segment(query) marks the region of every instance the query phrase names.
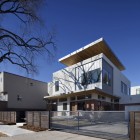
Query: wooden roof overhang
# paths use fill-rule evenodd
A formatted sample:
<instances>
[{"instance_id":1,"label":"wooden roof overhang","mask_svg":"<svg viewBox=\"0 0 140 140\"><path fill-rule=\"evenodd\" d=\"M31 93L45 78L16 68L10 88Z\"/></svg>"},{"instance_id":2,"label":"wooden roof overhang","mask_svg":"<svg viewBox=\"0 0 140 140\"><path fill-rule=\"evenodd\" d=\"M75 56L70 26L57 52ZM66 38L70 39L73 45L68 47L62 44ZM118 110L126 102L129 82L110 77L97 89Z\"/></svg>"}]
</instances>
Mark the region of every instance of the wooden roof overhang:
<instances>
[{"instance_id":1,"label":"wooden roof overhang","mask_svg":"<svg viewBox=\"0 0 140 140\"><path fill-rule=\"evenodd\" d=\"M123 70L125 70L125 68L123 64L122 64L118 58L107 44L103 38L101 38L99 39L94 42L93 42L90 44L72 53L60 59L59 58L59 62L60 62L66 65L66 66L70 66L77 63L94 56L99 54L102 53L115 65L118 69L122 71Z\"/></svg>"},{"instance_id":2,"label":"wooden roof overhang","mask_svg":"<svg viewBox=\"0 0 140 140\"><path fill-rule=\"evenodd\" d=\"M63 98L77 96L81 95L85 95L93 93L104 96L109 97L115 99L121 99L119 98L121 97L117 96L103 92L101 89L97 88L89 90L85 90L76 92L69 93L67 94L63 94L51 96L45 96L44 99L51 99L49 100L54 99Z\"/></svg>"}]
</instances>

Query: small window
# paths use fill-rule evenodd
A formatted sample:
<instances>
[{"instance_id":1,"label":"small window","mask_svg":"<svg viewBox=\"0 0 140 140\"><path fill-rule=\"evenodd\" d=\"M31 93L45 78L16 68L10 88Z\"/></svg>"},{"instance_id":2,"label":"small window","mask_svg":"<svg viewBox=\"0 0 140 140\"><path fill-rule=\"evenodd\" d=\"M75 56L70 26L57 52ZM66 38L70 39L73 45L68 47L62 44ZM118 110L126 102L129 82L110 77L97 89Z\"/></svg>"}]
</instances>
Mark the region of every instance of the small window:
<instances>
[{"instance_id":1,"label":"small window","mask_svg":"<svg viewBox=\"0 0 140 140\"><path fill-rule=\"evenodd\" d=\"M59 81L55 81L55 91L59 91Z\"/></svg>"},{"instance_id":2,"label":"small window","mask_svg":"<svg viewBox=\"0 0 140 140\"><path fill-rule=\"evenodd\" d=\"M63 103L63 110L67 110L67 103Z\"/></svg>"},{"instance_id":3,"label":"small window","mask_svg":"<svg viewBox=\"0 0 140 140\"><path fill-rule=\"evenodd\" d=\"M17 95L17 101L22 101L22 97L19 95Z\"/></svg>"},{"instance_id":4,"label":"small window","mask_svg":"<svg viewBox=\"0 0 140 140\"><path fill-rule=\"evenodd\" d=\"M106 97L102 96L102 100L106 100Z\"/></svg>"},{"instance_id":5,"label":"small window","mask_svg":"<svg viewBox=\"0 0 140 140\"><path fill-rule=\"evenodd\" d=\"M101 97L102 96L98 95L98 99L101 99Z\"/></svg>"},{"instance_id":6,"label":"small window","mask_svg":"<svg viewBox=\"0 0 140 140\"><path fill-rule=\"evenodd\" d=\"M113 102L113 99L111 99L111 102Z\"/></svg>"},{"instance_id":7,"label":"small window","mask_svg":"<svg viewBox=\"0 0 140 140\"><path fill-rule=\"evenodd\" d=\"M121 91L123 94L127 94L127 85L123 82L121 80Z\"/></svg>"},{"instance_id":8,"label":"small window","mask_svg":"<svg viewBox=\"0 0 140 140\"><path fill-rule=\"evenodd\" d=\"M30 83L30 86L33 86L33 83Z\"/></svg>"},{"instance_id":9,"label":"small window","mask_svg":"<svg viewBox=\"0 0 140 140\"><path fill-rule=\"evenodd\" d=\"M119 103L119 99L114 99L114 103Z\"/></svg>"},{"instance_id":10,"label":"small window","mask_svg":"<svg viewBox=\"0 0 140 140\"><path fill-rule=\"evenodd\" d=\"M107 70L103 69L103 83L107 85L111 86L111 75Z\"/></svg>"},{"instance_id":11,"label":"small window","mask_svg":"<svg viewBox=\"0 0 140 140\"><path fill-rule=\"evenodd\" d=\"M91 99L91 94L87 94L89 95L85 95L85 99Z\"/></svg>"}]
</instances>

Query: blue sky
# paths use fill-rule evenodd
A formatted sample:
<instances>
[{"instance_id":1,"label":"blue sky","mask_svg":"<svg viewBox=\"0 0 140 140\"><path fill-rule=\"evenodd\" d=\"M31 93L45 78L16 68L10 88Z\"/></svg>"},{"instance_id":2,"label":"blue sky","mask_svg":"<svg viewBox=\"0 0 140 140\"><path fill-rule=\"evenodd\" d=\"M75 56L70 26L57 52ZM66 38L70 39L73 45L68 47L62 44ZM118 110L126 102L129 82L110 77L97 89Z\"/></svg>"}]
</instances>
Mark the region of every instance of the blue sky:
<instances>
[{"instance_id":1,"label":"blue sky","mask_svg":"<svg viewBox=\"0 0 140 140\"><path fill-rule=\"evenodd\" d=\"M41 9L40 14L45 23L46 29L55 29L56 33L56 43L57 47L56 56L55 60L49 62L45 60L39 60L39 75L33 75L33 78L44 81L51 81L52 73L64 67L62 64L58 63L58 59L86 45L102 37L104 38L115 53L127 69L123 72L131 82L133 86L140 85L140 63L139 65L140 57L140 0L47 0L47 6ZM3 70L22 75L26 76L25 72L9 64L1 64L0 70ZM16 28L16 24L8 22L4 25L12 29Z\"/></svg>"}]
</instances>

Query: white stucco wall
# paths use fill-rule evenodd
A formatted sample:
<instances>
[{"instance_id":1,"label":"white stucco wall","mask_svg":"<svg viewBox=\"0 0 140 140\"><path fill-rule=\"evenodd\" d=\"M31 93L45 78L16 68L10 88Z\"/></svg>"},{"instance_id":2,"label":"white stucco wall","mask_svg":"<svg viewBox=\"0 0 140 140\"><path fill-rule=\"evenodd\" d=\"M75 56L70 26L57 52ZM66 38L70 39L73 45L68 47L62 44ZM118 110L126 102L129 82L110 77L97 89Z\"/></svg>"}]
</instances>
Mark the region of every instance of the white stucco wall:
<instances>
[{"instance_id":1,"label":"white stucco wall","mask_svg":"<svg viewBox=\"0 0 140 140\"><path fill-rule=\"evenodd\" d=\"M12 74L8 73L4 73L4 91L6 91L8 95L8 108L10 108L15 109L13 108L20 109L46 109L46 103L43 99L43 97L47 95L47 83L43 82L42 82L28 78ZM21 101L18 100L18 95L21 99Z\"/></svg>"}]
</instances>

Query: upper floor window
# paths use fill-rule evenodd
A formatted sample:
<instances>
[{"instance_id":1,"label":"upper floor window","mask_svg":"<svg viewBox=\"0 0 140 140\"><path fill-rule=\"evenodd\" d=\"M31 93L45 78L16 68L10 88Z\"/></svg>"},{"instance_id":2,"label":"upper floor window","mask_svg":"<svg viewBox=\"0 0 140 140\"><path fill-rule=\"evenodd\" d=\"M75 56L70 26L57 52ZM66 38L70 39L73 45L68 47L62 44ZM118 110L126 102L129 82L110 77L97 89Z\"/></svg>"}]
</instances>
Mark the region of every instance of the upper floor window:
<instances>
[{"instance_id":1,"label":"upper floor window","mask_svg":"<svg viewBox=\"0 0 140 140\"><path fill-rule=\"evenodd\" d=\"M111 86L111 75L107 70L103 69L103 83L107 85Z\"/></svg>"},{"instance_id":2,"label":"upper floor window","mask_svg":"<svg viewBox=\"0 0 140 140\"><path fill-rule=\"evenodd\" d=\"M136 90L136 94L140 94L140 88L137 88Z\"/></svg>"},{"instance_id":3,"label":"upper floor window","mask_svg":"<svg viewBox=\"0 0 140 140\"><path fill-rule=\"evenodd\" d=\"M100 80L100 75L101 71L100 73L100 68L86 72L81 75L81 83L82 85L86 85L99 82Z\"/></svg>"},{"instance_id":4,"label":"upper floor window","mask_svg":"<svg viewBox=\"0 0 140 140\"><path fill-rule=\"evenodd\" d=\"M123 82L121 80L121 91L122 93L127 94L127 85Z\"/></svg>"},{"instance_id":5,"label":"upper floor window","mask_svg":"<svg viewBox=\"0 0 140 140\"><path fill-rule=\"evenodd\" d=\"M59 81L55 81L55 91L59 91Z\"/></svg>"}]
</instances>

